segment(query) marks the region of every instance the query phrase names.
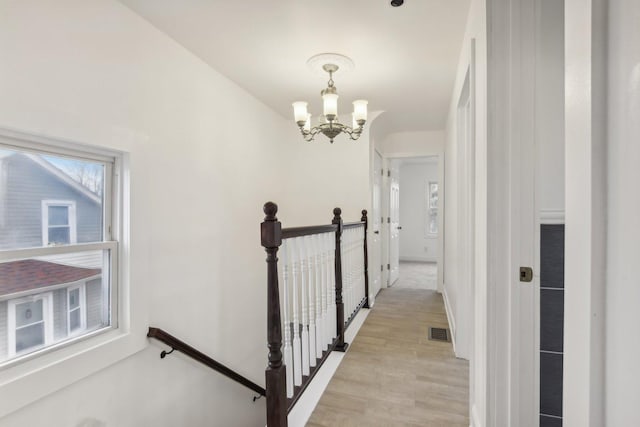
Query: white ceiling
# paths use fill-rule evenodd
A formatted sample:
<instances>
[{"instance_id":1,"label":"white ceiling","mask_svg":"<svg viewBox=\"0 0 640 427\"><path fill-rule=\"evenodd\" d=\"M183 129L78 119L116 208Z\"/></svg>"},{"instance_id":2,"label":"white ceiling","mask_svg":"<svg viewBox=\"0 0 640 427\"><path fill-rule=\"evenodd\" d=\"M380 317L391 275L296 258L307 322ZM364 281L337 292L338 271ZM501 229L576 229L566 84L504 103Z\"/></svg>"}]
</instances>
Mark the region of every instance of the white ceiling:
<instances>
[{"instance_id":1,"label":"white ceiling","mask_svg":"<svg viewBox=\"0 0 640 427\"><path fill-rule=\"evenodd\" d=\"M340 113L351 113L351 101L361 98L369 99L369 111L385 111L384 122L388 132L444 129L470 0L406 0L404 7L392 8L387 0L119 0L199 57L285 117L293 121L291 101L307 100L314 116L321 112L320 92L326 85L326 78L313 73L306 66L306 60L317 53L334 52L349 56L355 63L355 71L343 75L338 72L334 77L340 98L339 109Z\"/></svg>"}]
</instances>

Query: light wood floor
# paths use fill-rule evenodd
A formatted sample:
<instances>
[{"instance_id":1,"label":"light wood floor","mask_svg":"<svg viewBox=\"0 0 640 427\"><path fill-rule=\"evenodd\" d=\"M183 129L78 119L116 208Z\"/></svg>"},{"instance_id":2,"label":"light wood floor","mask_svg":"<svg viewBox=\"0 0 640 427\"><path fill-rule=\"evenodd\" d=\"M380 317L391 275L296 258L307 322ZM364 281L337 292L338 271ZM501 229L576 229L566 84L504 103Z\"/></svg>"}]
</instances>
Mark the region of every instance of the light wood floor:
<instances>
[{"instance_id":1,"label":"light wood floor","mask_svg":"<svg viewBox=\"0 0 640 427\"><path fill-rule=\"evenodd\" d=\"M433 291L416 289L390 288L381 290L374 306L307 423L307 427L366 426L461 426L468 427L468 362L454 357L451 343L428 341L428 326L448 327L442 296Z\"/></svg>"}]
</instances>

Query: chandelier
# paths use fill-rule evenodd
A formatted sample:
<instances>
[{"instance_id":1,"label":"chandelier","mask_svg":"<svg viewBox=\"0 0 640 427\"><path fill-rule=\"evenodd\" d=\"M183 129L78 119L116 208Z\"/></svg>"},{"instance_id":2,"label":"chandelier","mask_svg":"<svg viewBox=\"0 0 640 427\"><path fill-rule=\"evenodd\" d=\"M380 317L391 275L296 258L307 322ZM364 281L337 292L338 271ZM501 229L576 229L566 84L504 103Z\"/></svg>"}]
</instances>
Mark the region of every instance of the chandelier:
<instances>
[{"instance_id":1,"label":"chandelier","mask_svg":"<svg viewBox=\"0 0 640 427\"><path fill-rule=\"evenodd\" d=\"M307 110L307 102L300 101L293 103L294 117L304 139L309 142L313 140L318 133L322 133L333 143L335 137L344 132L352 140L357 140L361 135L367 119L367 100L353 100L352 127L340 123L338 116L338 94L332 77L340 67L337 63L341 62L352 67L353 63L350 59L338 54L320 54L311 58L307 63L312 67L322 61L331 61L322 64L322 69L329 74L328 86L321 91L323 102L323 113L317 126L311 127L311 115Z\"/></svg>"}]
</instances>

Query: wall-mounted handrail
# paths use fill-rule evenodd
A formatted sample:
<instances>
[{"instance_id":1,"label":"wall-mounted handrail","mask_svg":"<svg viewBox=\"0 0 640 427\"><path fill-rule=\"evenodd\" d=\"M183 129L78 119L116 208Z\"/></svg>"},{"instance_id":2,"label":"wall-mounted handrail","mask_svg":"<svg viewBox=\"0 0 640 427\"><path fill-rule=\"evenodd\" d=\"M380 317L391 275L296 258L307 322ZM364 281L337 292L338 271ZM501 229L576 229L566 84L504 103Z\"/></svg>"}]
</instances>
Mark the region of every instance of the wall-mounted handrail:
<instances>
[{"instance_id":1,"label":"wall-mounted handrail","mask_svg":"<svg viewBox=\"0 0 640 427\"><path fill-rule=\"evenodd\" d=\"M205 354L199 351L163 330L155 327L149 327L147 337L156 339L166 344L173 349L169 352L162 351L161 358L163 358L167 355L176 350L203 364L208 367L237 382L252 390L262 396L266 396L266 390L262 387L218 362Z\"/></svg>"}]
</instances>

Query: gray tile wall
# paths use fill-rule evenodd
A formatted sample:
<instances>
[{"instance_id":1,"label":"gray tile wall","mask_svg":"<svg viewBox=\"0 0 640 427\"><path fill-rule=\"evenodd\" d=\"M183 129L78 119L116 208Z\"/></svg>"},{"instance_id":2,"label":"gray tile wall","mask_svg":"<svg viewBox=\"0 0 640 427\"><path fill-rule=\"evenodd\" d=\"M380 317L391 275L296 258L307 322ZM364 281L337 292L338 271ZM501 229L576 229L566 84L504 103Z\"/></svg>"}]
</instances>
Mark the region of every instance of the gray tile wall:
<instances>
[{"instance_id":1,"label":"gray tile wall","mask_svg":"<svg viewBox=\"0 0 640 427\"><path fill-rule=\"evenodd\" d=\"M563 338L564 300L564 225L558 224L542 224L541 228L540 287L540 427L555 427L562 426Z\"/></svg>"}]
</instances>

